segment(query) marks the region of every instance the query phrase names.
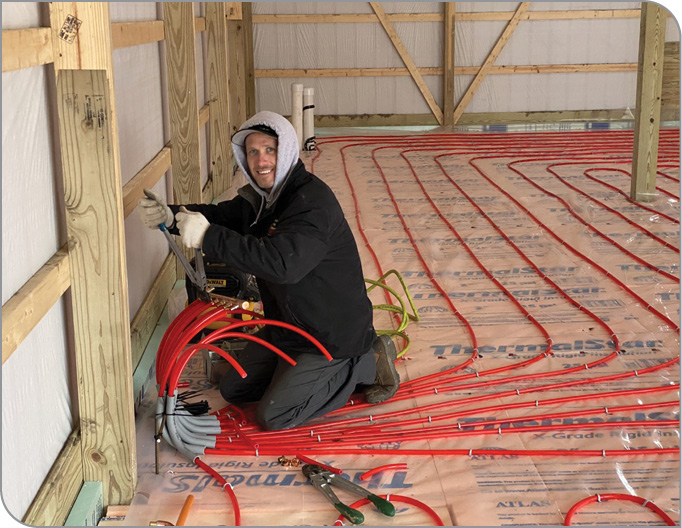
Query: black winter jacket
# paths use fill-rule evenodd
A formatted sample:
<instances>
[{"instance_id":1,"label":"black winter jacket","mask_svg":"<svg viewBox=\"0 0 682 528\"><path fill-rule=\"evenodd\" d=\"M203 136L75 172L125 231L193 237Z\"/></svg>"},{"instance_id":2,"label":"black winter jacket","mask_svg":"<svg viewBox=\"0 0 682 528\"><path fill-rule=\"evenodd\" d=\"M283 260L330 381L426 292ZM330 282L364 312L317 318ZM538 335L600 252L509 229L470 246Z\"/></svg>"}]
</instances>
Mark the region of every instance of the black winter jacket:
<instances>
[{"instance_id":1,"label":"black winter jacket","mask_svg":"<svg viewBox=\"0 0 682 528\"><path fill-rule=\"evenodd\" d=\"M346 358L361 355L369 351L376 336L373 326L371 303L367 295L358 249L341 207L331 189L320 179L306 170L303 162L299 160L274 204L257 216L262 198L248 185L240 189L237 197L216 205L186 205L187 209L201 212L211 224L205 234L202 249L208 259L221 261L233 267L256 276L266 317L292 324L308 332L320 341L334 358ZM319 353L309 341L292 331L272 327L271 343L283 349ZM180 206L170 206L175 214Z\"/></svg>"}]
</instances>

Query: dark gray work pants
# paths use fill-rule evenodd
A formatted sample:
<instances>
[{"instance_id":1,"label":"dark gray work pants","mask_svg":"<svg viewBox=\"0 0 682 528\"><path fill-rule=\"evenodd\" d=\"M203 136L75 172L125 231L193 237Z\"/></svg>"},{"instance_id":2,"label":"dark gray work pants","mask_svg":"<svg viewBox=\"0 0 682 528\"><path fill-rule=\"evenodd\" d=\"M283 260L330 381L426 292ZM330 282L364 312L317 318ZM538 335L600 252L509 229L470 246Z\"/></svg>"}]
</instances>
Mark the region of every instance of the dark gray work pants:
<instances>
[{"instance_id":1,"label":"dark gray work pants","mask_svg":"<svg viewBox=\"0 0 682 528\"><path fill-rule=\"evenodd\" d=\"M295 427L310 419L321 416L345 405L357 385L371 385L375 378L375 359L372 349L360 356L329 361L320 351L302 352L283 350L297 362L296 366L291 365L273 352L255 342L250 342L236 358L246 372L248 377L243 378L232 368L225 374L220 383L220 391L225 401L236 404L259 401L256 411L256 421L265 430L277 430ZM260 330L256 335L269 342L267 328Z\"/></svg>"}]
</instances>

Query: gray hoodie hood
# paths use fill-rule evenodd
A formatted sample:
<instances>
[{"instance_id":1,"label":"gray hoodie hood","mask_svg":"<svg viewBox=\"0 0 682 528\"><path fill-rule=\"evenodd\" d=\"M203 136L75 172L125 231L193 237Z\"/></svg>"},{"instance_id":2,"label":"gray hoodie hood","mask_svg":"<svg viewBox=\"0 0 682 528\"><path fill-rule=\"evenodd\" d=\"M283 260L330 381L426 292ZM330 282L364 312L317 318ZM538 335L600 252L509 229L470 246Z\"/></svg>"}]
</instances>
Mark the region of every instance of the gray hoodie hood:
<instances>
[{"instance_id":1,"label":"gray hoodie hood","mask_svg":"<svg viewBox=\"0 0 682 528\"><path fill-rule=\"evenodd\" d=\"M236 161L254 191L262 197L260 209L257 216L260 216L263 209L263 201L266 208L270 207L277 199L288 177L298 162L299 156L299 147L295 130L290 122L282 116L276 113L268 111L261 111L243 123L239 130L249 129L255 125L265 125L271 128L278 136L277 163L274 184L269 193L260 188L250 173L248 166L244 144L244 139L238 142L233 141L232 146Z\"/></svg>"}]
</instances>

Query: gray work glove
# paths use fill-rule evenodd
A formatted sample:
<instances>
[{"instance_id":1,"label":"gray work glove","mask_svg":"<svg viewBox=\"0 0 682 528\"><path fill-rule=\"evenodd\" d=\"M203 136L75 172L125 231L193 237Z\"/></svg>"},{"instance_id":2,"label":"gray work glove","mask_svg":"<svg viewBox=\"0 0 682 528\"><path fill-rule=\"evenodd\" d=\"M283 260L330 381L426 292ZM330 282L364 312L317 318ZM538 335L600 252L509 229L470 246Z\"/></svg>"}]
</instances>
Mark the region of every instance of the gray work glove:
<instances>
[{"instance_id":1,"label":"gray work glove","mask_svg":"<svg viewBox=\"0 0 682 528\"><path fill-rule=\"evenodd\" d=\"M171 210L167 205L164 199L149 189L143 189L146 198L141 198L138 203L138 210L140 217L145 225L151 229L158 229L160 224L163 223L168 227L172 226L174 220L174 216Z\"/></svg>"},{"instance_id":2,"label":"gray work glove","mask_svg":"<svg viewBox=\"0 0 682 528\"><path fill-rule=\"evenodd\" d=\"M184 246L188 248L196 248L201 249L204 236L210 224L204 215L198 212L189 211L183 205L177 214L177 228L180 234L181 240Z\"/></svg>"}]
</instances>

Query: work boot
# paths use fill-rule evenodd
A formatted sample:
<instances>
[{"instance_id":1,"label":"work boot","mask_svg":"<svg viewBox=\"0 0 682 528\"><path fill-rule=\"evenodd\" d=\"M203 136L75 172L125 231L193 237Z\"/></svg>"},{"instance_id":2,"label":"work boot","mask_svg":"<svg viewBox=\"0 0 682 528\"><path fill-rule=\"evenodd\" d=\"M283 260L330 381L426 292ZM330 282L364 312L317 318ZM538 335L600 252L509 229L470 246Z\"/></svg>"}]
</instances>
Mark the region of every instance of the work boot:
<instances>
[{"instance_id":1,"label":"work boot","mask_svg":"<svg viewBox=\"0 0 682 528\"><path fill-rule=\"evenodd\" d=\"M392 397L399 388L400 378L394 363L397 357L396 347L390 337L386 335L381 335L374 343L372 347L375 355L376 365L376 375L374 384L366 388L364 392L367 402L371 404L377 404L385 401Z\"/></svg>"}]
</instances>

